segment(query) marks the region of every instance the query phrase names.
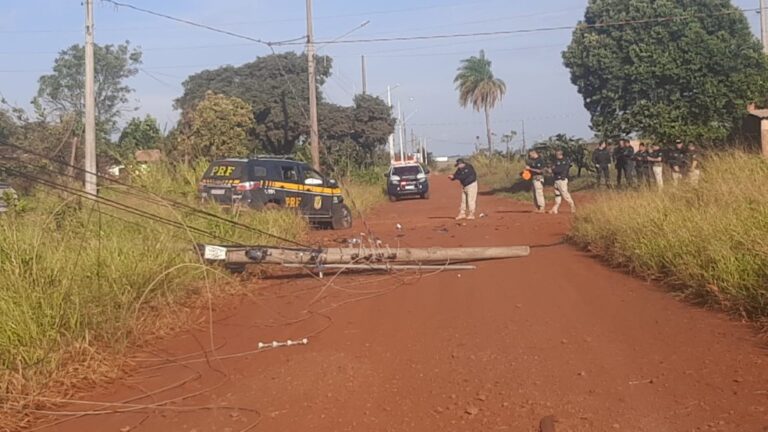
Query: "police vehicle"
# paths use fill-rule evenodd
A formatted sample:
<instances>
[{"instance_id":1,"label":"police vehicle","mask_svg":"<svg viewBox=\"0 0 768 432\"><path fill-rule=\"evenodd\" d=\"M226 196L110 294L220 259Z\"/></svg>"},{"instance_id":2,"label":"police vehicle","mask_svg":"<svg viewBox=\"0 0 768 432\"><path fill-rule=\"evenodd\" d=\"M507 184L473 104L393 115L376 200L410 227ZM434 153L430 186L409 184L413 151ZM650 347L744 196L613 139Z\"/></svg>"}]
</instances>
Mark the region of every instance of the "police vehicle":
<instances>
[{"instance_id":1,"label":"police vehicle","mask_svg":"<svg viewBox=\"0 0 768 432\"><path fill-rule=\"evenodd\" d=\"M429 199L429 184L427 176L429 170L423 168L418 162L404 162L400 163L394 162L385 175L387 179L387 191L390 201L394 202L403 197L418 197L425 199Z\"/></svg>"},{"instance_id":2,"label":"police vehicle","mask_svg":"<svg viewBox=\"0 0 768 432\"><path fill-rule=\"evenodd\" d=\"M287 156L259 156L248 159L224 159L214 161L207 169L199 185L199 194L203 200L212 201L222 205L247 207L258 210L262 209L283 208L296 209L312 223L319 225L328 225L334 229L346 229L352 226L352 213L344 202L341 189L336 181L325 177L305 163L296 161Z\"/></svg>"}]
</instances>

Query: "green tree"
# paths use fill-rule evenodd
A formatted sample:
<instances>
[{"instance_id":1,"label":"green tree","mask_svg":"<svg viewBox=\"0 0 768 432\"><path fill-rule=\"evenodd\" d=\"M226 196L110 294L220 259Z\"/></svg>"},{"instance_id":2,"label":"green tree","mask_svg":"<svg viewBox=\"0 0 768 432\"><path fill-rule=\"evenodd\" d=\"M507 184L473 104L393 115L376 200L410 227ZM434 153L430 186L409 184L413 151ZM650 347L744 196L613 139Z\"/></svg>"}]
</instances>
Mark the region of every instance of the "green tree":
<instances>
[{"instance_id":1,"label":"green tree","mask_svg":"<svg viewBox=\"0 0 768 432\"><path fill-rule=\"evenodd\" d=\"M495 77L491 68L492 62L486 58L484 50L480 50L479 56L475 56L462 60L457 74L454 79L454 83L459 94L459 102L462 107L472 106L476 111L484 111L485 117L489 154L493 154L492 135L490 120L490 112L503 98L506 92L506 85L503 80Z\"/></svg>"},{"instance_id":2,"label":"green tree","mask_svg":"<svg viewBox=\"0 0 768 432\"><path fill-rule=\"evenodd\" d=\"M129 102L128 96L134 91L124 81L137 74L142 55L140 49L134 48L127 42L119 45L94 45L95 94L97 122L104 136L116 131L116 125L124 106ZM54 62L53 73L40 77L37 98L54 113L59 115L74 114L81 118L84 111L84 47L80 45L74 45L60 52Z\"/></svg>"},{"instance_id":3,"label":"green tree","mask_svg":"<svg viewBox=\"0 0 768 432\"><path fill-rule=\"evenodd\" d=\"M768 64L758 41L752 34L745 16L727 0L589 0L583 23L573 32L573 40L563 55L564 61L591 117L593 130L603 139L632 134L664 141L680 137L704 142L721 142L739 125L746 113L747 104L765 94ZM656 19L677 16L684 18L638 24L601 26L600 23Z\"/></svg>"},{"instance_id":4,"label":"green tree","mask_svg":"<svg viewBox=\"0 0 768 432\"><path fill-rule=\"evenodd\" d=\"M354 127L352 138L360 147L370 161L375 151L386 143L390 135L394 132L395 120L392 114L391 108L380 98L374 96L361 94L354 97L353 115Z\"/></svg>"},{"instance_id":5,"label":"green tree","mask_svg":"<svg viewBox=\"0 0 768 432\"><path fill-rule=\"evenodd\" d=\"M150 115L146 115L143 119L136 117L132 118L121 132L118 142L121 153L128 154L133 154L136 150L153 149L160 147L163 139L163 135L159 127L156 119Z\"/></svg>"},{"instance_id":6,"label":"green tree","mask_svg":"<svg viewBox=\"0 0 768 432\"><path fill-rule=\"evenodd\" d=\"M306 56L289 52L261 57L252 62L239 66L227 66L212 70L206 70L188 77L183 83L184 91L183 95L175 101L175 107L185 112L192 110L205 96L208 91L239 98L247 102L252 107L255 124L252 130L250 147L254 148L258 145L267 151L278 154L291 154L294 148L308 133L308 112L307 65ZM322 86L331 73L332 59L320 55L317 59L317 78L318 86ZM319 91L319 101L323 96Z\"/></svg>"},{"instance_id":7,"label":"green tree","mask_svg":"<svg viewBox=\"0 0 768 432\"><path fill-rule=\"evenodd\" d=\"M208 92L205 97L183 121L188 122L177 141L180 146L180 150L187 160L199 158L211 159L229 157L243 157L248 155L250 151L248 145L248 131L252 129L254 124L252 108L248 103L240 99Z\"/></svg>"}]
</instances>

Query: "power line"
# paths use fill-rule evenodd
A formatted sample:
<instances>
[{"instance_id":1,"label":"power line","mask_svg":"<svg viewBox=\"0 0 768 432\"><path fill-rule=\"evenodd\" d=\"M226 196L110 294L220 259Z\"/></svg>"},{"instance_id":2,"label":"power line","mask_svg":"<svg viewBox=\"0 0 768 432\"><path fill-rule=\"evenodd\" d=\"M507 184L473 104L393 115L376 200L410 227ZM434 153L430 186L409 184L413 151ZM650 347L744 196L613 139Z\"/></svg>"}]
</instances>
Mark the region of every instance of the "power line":
<instances>
[{"instance_id":1,"label":"power line","mask_svg":"<svg viewBox=\"0 0 768 432\"><path fill-rule=\"evenodd\" d=\"M520 34L525 34L556 31L614 27L644 24L669 22L702 17L723 16L738 13L760 11L762 8L742 9L735 8L730 10L713 13L690 14L634 20L628 20L590 24L581 23L576 25L543 27L525 29L505 30L481 32L438 34L429 35L376 38L319 41L316 43L327 44L347 44L393 42L402 42L424 40L449 39ZM296 45L296 42L283 42L274 44L285 46Z\"/></svg>"},{"instance_id":2,"label":"power line","mask_svg":"<svg viewBox=\"0 0 768 432\"><path fill-rule=\"evenodd\" d=\"M199 23L143 8L130 4L114 0L102 0L118 7L122 7L169 20L201 28L211 31L261 44L270 47L276 44L286 44L305 39L305 36L298 37L293 39L277 42L267 41L227 30L222 29L205 24Z\"/></svg>"},{"instance_id":3,"label":"power line","mask_svg":"<svg viewBox=\"0 0 768 432\"><path fill-rule=\"evenodd\" d=\"M158 198L164 204L172 204L178 208L182 208L221 222L227 223L233 226L243 229L297 246L308 247L305 245L297 242L280 236L261 229L250 226L221 216L198 208L182 202L166 198ZM17 145L5 142L0 142L0 146L9 147L54 163L84 173L86 170L78 166L72 165L66 162L29 150ZM153 195L153 194L143 189L120 181L98 173L94 174L99 178L144 194Z\"/></svg>"}]
</instances>

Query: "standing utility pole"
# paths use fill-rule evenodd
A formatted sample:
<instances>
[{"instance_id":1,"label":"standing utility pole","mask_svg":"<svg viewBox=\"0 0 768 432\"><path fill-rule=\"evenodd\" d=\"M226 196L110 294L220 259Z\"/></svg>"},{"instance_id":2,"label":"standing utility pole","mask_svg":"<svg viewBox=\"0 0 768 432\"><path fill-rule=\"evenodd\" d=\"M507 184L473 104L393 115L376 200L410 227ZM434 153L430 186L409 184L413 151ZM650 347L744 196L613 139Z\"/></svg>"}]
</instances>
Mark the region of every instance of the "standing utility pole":
<instances>
[{"instance_id":1,"label":"standing utility pole","mask_svg":"<svg viewBox=\"0 0 768 432\"><path fill-rule=\"evenodd\" d=\"M93 7L93 0L85 0L86 14L85 70L85 163L85 192L93 195L97 194L97 184L96 173L97 169L96 156L95 112L94 53L94 30Z\"/></svg>"},{"instance_id":2,"label":"standing utility pole","mask_svg":"<svg viewBox=\"0 0 768 432\"><path fill-rule=\"evenodd\" d=\"M315 61L315 52L313 30L312 7L312 0L306 0L307 30L307 46L306 50L308 65L309 104L310 116L310 145L312 165L315 170L320 170L319 141L317 110L317 105Z\"/></svg>"},{"instance_id":3,"label":"standing utility pole","mask_svg":"<svg viewBox=\"0 0 768 432\"><path fill-rule=\"evenodd\" d=\"M394 134L390 134L388 138L388 142L390 154L390 160L393 161L395 160L394 141ZM391 113L392 107L391 92L391 88L388 84L387 89L387 102ZM399 115L398 118L396 125L399 123ZM397 129L397 125L395 129Z\"/></svg>"},{"instance_id":4,"label":"standing utility pole","mask_svg":"<svg viewBox=\"0 0 768 432\"><path fill-rule=\"evenodd\" d=\"M404 148L405 132L405 128L401 106L399 99L398 101L398 120L399 128L398 130L399 134L400 154L400 161L403 162L404 160Z\"/></svg>"},{"instance_id":5,"label":"standing utility pole","mask_svg":"<svg viewBox=\"0 0 768 432\"><path fill-rule=\"evenodd\" d=\"M367 85L366 66L366 62L365 55L361 55L362 77L362 94L367 94Z\"/></svg>"},{"instance_id":6,"label":"standing utility pole","mask_svg":"<svg viewBox=\"0 0 768 432\"><path fill-rule=\"evenodd\" d=\"M761 30L761 38L763 46L764 53L768 54L768 2L765 0L760 0L760 8Z\"/></svg>"}]
</instances>

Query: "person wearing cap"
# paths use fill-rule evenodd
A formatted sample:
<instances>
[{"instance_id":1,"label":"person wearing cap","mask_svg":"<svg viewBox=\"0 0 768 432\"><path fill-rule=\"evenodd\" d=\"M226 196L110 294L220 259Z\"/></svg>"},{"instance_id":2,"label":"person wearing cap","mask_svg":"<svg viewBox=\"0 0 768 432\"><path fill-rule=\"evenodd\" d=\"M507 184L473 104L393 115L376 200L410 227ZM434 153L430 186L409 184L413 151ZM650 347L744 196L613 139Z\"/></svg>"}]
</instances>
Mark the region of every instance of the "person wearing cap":
<instances>
[{"instance_id":1,"label":"person wearing cap","mask_svg":"<svg viewBox=\"0 0 768 432\"><path fill-rule=\"evenodd\" d=\"M558 214L561 203L563 199L568 203L571 209L573 215L576 211L575 203L568 189L568 179L572 163L570 159L564 157L564 154L562 150L557 150L555 153L555 158L551 170L554 177L555 203L554 207L548 212L551 214Z\"/></svg>"},{"instance_id":2,"label":"person wearing cap","mask_svg":"<svg viewBox=\"0 0 768 432\"><path fill-rule=\"evenodd\" d=\"M688 181L693 185L697 185L699 181L701 174L701 165L700 156L698 150L694 144L689 144L688 149L686 154L687 158L687 171Z\"/></svg>"},{"instance_id":3,"label":"person wearing cap","mask_svg":"<svg viewBox=\"0 0 768 432\"><path fill-rule=\"evenodd\" d=\"M668 163L672 172L671 176L672 176L673 185L677 186L683 177L686 164L686 153L684 145L681 140L676 140L674 149L671 149L668 155Z\"/></svg>"},{"instance_id":4,"label":"person wearing cap","mask_svg":"<svg viewBox=\"0 0 768 432\"><path fill-rule=\"evenodd\" d=\"M545 208L546 204L544 194L544 175L546 167L543 160L536 150L530 150L528 154L528 158L525 169L531 172L532 176L531 181L532 181L533 201L536 213L545 213Z\"/></svg>"},{"instance_id":5,"label":"person wearing cap","mask_svg":"<svg viewBox=\"0 0 768 432\"><path fill-rule=\"evenodd\" d=\"M475 219L476 201L478 191L477 176L476 172L472 165L460 158L456 162L455 167L457 168L454 174L449 176L450 180L457 181L461 184L462 190L460 209L459 215L455 219L460 220L467 219L471 220Z\"/></svg>"},{"instance_id":6,"label":"person wearing cap","mask_svg":"<svg viewBox=\"0 0 768 432\"><path fill-rule=\"evenodd\" d=\"M606 188L610 187L609 167L612 160L611 152L609 151L605 142L601 142L593 152L592 157L592 161L595 166L597 174L597 185L599 188L603 180Z\"/></svg>"},{"instance_id":7,"label":"person wearing cap","mask_svg":"<svg viewBox=\"0 0 768 432\"><path fill-rule=\"evenodd\" d=\"M663 165L664 157L663 152L661 148L658 143L653 143L651 147L651 152L648 153L647 160L651 168L651 171L655 180L656 185L659 190L663 189L664 184L663 179Z\"/></svg>"}]
</instances>

